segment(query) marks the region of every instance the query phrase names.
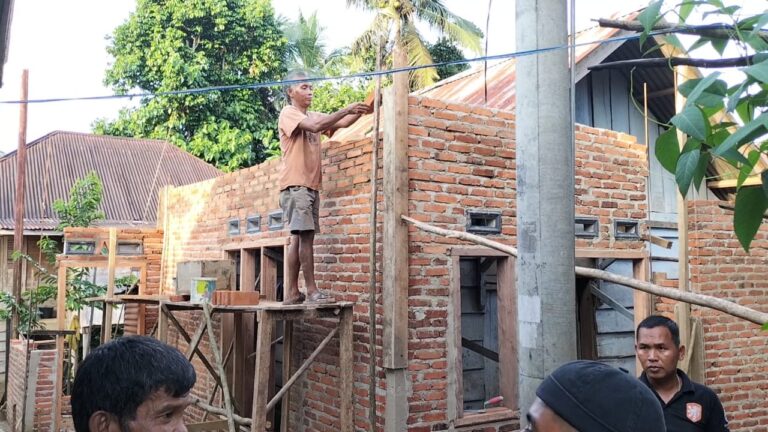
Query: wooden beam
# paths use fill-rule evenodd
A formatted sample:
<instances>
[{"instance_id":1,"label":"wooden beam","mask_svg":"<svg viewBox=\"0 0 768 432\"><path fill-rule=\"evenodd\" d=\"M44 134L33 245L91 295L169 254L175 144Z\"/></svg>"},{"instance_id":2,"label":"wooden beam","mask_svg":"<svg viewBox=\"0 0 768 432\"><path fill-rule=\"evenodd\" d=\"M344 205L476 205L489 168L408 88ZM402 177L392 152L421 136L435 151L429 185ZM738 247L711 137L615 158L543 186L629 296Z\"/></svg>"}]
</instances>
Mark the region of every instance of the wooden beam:
<instances>
[{"instance_id":1,"label":"wooden beam","mask_svg":"<svg viewBox=\"0 0 768 432\"><path fill-rule=\"evenodd\" d=\"M14 211L14 250L25 252L23 233L25 200L26 156L27 103L22 103L20 106L20 120L19 125L17 159L15 192ZM22 291L22 264L24 260L19 259L14 262L13 283L12 292L13 298L19 302ZM24 69L22 73L21 82L21 100L28 100L28 70ZM14 338L18 335L19 319L18 313L15 309L12 315L10 336Z\"/></svg>"},{"instance_id":2,"label":"wooden beam","mask_svg":"<svg viewBox=\"0 0 768 432\"><path fill-rule=\"evenodd\" d=\"M738 184L738 179L727 179L721 180L711 181L707 182L707 186L711 189L737 188ZM761 174L755 174L748 176L741 186L757 186L762 185L762 178Z\"/></svg>"},{"instance_id":3,"label":"wooden beam","mask_svg":"<svg viewBox=\"0 0 768 432\"><path fill-rule=\"evenodd\" d=\"M635 330L639 323L654 312L653 296L642 291L637 290L633 290L633 301L634 323ZM636 280L649 282L650 258L633 261L633 275ZM636 358L636 371L642 371L642 366L638 358Z\"/></svg>"},{"instance_id":4,"label":"wooden beam","mask_svg":"<svg viewBox=\"0 0 768 432\"><path fill-rule=\"evenodd\" d=\"M383 186L384 198L383 223L384 227L383 244L383 290L384 308L383 331L383 364L385 368L396 369L406 368L408 359L408 285L409 281L408 262L408 228L399 218L408 214L408 93L407 89L408 77L406 73L395 74L395 85L387 89L384 98L384 154L383 158L384 170Z\"/></svg>"},{"instance_id":5,"label":"wooden beam","mask_svg":"<svg viewBox=\"0 0 768 432\"><path fill-rule=\"evenodd\" d=\"M293 321L284 321L283 342L283 358L282 377L289 377L293 375L294 358L294 325ZM281 411L281 432L290 432L290 392L286 392L282 398Z\"/></svg>"},{"instance_id":6,"label":"wooden beam","mask_svg":"<svg viewBox=\"0 0 768 432\"><path fill-rule=\"evenodd\" d=\"M678 275L679 290L686 292L690 292L689 270L689 250L688 246L689 230L688 224L689 222L687 200L680 192L678 188L675 188L677 196L678 246ZM690 334L690 320L691 306L687 303L679 303L675 308L677 313L679 311L677 322L680 331L681 341L682 345L687 345ZM692 75L688 67L678 67L674 69L674 83L676 90ZM679 113L684 109L685 99L678 90L675 94L675 112ZM686 136L683 132L678 130L677 134L681 153L686 143Z\"/></svg>"},{"instance_id":7,"label":"wooden beam","mask_svg":"<svg viewBox=\"0 0 768 432\"><path fill-rule=\"evenodd\" d=\"M116 260L117 236L117 232L116 228L110 228L109 231L108 258L108 275L106 299L110 300L114 297ZM102 343L105 343L111 340L112 336L112 315L113 307L110 305L106 305L103 311L103 315L101 333L102 331Z\"/></svg>"}]
</instances>

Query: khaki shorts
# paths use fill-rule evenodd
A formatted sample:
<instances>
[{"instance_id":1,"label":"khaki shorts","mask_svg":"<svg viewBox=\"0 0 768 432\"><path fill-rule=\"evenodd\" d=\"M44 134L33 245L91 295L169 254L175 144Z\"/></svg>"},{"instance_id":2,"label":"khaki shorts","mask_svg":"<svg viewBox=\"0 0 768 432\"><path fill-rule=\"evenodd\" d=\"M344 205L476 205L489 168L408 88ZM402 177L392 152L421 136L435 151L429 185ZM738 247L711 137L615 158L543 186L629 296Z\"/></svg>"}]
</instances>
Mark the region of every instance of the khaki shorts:
<instances>
[{"instance_id":1,"label":"khaki shorts","mask_svg":"<svg viewBox=\"0 0 768 432\"><path fill-rule=\"evenodd\" d=\"M292 234L296 234L305 231L310 231L319 232L319 213L320 199L318 191L313 190L303 186L292 186L285 189L280 192L280 206L283 211L283 218L284 226L289 229Z\"/></svg>"}]
</instances>

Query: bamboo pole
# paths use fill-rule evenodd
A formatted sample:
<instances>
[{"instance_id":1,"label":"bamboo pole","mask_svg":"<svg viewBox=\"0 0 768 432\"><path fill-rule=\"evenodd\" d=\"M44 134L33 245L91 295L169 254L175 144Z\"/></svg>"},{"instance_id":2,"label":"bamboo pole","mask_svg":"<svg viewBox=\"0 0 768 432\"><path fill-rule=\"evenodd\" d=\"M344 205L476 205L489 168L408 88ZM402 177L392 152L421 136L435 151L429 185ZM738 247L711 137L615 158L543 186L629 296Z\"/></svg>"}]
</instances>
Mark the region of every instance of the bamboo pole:
<instances>
[{"instance_id":1,"label":"bamboo pole","mask_svg":"<svg viewBox=\"0 0 768 432\"><path fill-rule=\"evenodd\" d=\"M599 279L619 284L627 287L670 299L714 309L745 320L761 325L768 323L768 313L761 312L720 298L676 289L668 288L601 270L591 268L575 266L575 275ZM402 220L413 225L420 230L447 237L461 239L491 248L508 254L517 257L517 249L513 247L473 234L440 228L418 221L406 216L401 216Z\"/></svg>"},{"instance_id":2,"label":"bamboo pole","mask_svg":"<svg viewBox=\"0 0 768 432\"><path fill-rule=\"evenodd\" d=\"M369 246L370 250L369 261L369 272L370 276L369 291L369 391L369 427L371 432L375 432L376 418L376 402L375 398L376 384L376 323L377 251L377 212L379 143L379 139L381 88L381 75L377 75L374 93L374 111L372 141L372 159L371 170L370 237ZM376 65L376 70L381 70L381 40L377 42Z\"/></svg>"},{"instance_id":3,"label":"bamboo pole","mask_svg":"<svg viewBox=\"0 0 768 432\"><path fill-rule=\"evenodd\" d=\"M236 427L233 418L235 414L234 412L228 384L227 380L226 371L223 364L220 351L212 322L210 307L207 302L202 304L203 311L209 338L210 348L213 353L219 375L225 404L229 432L236 432Z\"/></svg>"}]
</instances>

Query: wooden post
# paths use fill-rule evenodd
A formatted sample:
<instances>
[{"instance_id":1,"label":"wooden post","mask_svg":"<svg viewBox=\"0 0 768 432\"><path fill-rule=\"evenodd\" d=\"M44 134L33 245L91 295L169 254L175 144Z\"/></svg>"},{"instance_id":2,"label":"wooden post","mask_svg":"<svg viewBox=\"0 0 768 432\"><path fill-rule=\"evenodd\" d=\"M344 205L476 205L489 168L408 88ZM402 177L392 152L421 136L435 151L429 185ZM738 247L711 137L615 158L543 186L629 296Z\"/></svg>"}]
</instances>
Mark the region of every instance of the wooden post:
<instances>
[{"instance_id":1,"label":"wooden post","mask_svg":"<svg viewBox=\"0 0 768 432\"><path fill-rule=\"evenodd\" d=\"M20 103L20 118L18 138L18 142L14 212L15 223L14 232L14 250L22 252L25 251L23 235L25 198L26 156L27 103ZM20 299L22 288L22 264L24 260L19 259L14 262L13 281L12 295L17 301ZM24 69L22 73L21 94L21 100L26 101L28 98L28 70ZM14 311L11 322L11 336L15 338L18 334L18 329L19 321L18 313Z\"/></svg>"},{"instance_id":2,"label":"wooden post","mask_svg":"<svg viewBox=\"0 0 768 432\"><path fill-rule=\"evenodd\" d=\"M387 388L384 431L398 431L406 429L408 413L408 398L405 373L408 361L408 295L409 273L408 227L401 221L401 216L407 216L408 209L408 74L403 72L394 75L393 84L384 98L384 172L383 182L384 200L383 223L384 227L383 244L383 340L383 365L386 375ZM400 37L398 27L394 53L395 68L407 66L407 56Z\"/></svg>"},{"instance_id":3,"label":"wooden post","mask_svg":"<svg viewBox=\"0 0 768 432\"><path fill-rule=\"evenodd\" d=\"M652 314L654 309L653 302L653 296L642 291L637 290L633 290L633 302L634 326L635 330L641 321ZM651 257L633 261L633 277L638 280L645 281L649 281L649 270ZM636 356L636 372L642 371L642 365Z\"/></svg>"},{"instance_id":4,"label":"wooden post","mask_svg":"<svg viewBox=\"0 0 768 432\"><path fill-rule=\"evenodd\" d=\"M108 261L108 280L106 296L107 299L111 299L114 297L115 281L115 268L116 260L117 238L117 233L116 228L109 228ZM102 343L105 343L111 340L112 336L112 318L113 304L107 302L104 307L102 321Z\"/></svg>"},{"instance_id":5,"label":"wooden post","mask_svg":"<svg viewBox=\"0 0 768 432\"><path fill-rule=\"evenodd\" d=\"M271 343L274 324L271 316L268 311L260 311L257 313L258 319L258 334L256 344L256 353L255 376L253 389L254 393L252 411L252 432L264 432L266 428L267 418L267 405L269 401L269 390L270 374L272 363L272 358L271 354L272 350Z\"/></svg>"},{"instance_id":6,"label":"wooden post","mask_svg":"<svg viewBox=\"0 0 768 432\"><path fill-rule=\"evenodd\" d=\"M679 188L675 188L678 189L677 196L677 207L678 215L677 219L678 229L678 259L679 289L686 292L690 291L689 272L688 235L688 211L686 197L679 192ZM676 320L679 327L681 339L681 345L688 346L690 341L690 325L691 305L686 303L681 303L675 307L676 311ZM688 72L688 67L674 68L675 102L675 113L681 112L685 103L685 99L679 92L679 86L687 80ZM678 131L678 138L681 151L685 145L685 136L682 132Z\"/></svg>"},{"instance_id":7,"label":"wooden post","mask_svg":"<svg viewBox=\"0 0 768 432\"><path fill-rule=\"evenodd\" d=\"M384 225L383 266L384 332L383 357L384 367L394 369L407 367L408 284L408 227L401 221L400 216L408 214L408 77L406 73L395 74L393 87L389 88L384 99L384 201L383 221ZM405 55L404 49L398 48L396 54Z\"/></svg>"},{"instance_id":8,"label":"wooden post","mask_svg":"<svg viewBox=\"0 0 768 432\"><path fill-rule=\"evenodd\" d=\"M283 343L283 366L282 370L283 386L288 378L292 376L294 348L294 338L293 336L294 324L292 320L284 320ZM290 390L282 397L281 404L281 432L290 432ZM342 395L347 394L342 391ZM343 396L342 401L346 398ZM344 373L343 368L341 373Z\"/></svg>"},{"instance_id":9,"label":"wooden post","mask_svg":"<svg viewBox=\"0 0 768 432\"><path fill-rule=\"evenodd\" d=\"M354 428L354 420L353 355L353 316L351 307L346 307L342 309L339 324L339 336L340 346L339 350L340 384L341 403L340 410L340 420L341 432L353 432Z\"/></svg>"}]
</instances>

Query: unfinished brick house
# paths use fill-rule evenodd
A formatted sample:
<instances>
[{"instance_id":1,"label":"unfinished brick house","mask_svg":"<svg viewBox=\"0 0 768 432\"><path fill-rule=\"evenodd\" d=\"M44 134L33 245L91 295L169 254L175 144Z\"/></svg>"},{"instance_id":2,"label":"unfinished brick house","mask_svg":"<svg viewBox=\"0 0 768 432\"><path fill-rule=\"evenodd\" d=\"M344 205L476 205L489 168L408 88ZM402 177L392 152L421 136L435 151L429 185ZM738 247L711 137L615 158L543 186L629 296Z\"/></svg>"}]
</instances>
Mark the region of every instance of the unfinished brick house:
<instances>
[{"instance_id":1,"label":"unfinished brick house","mask_svg":"<svg viewBox=\"0 0 768 432\"><path fill-rule=\"evenodd\" d=\"M513 258L485 248L409 228L408 237L407 272L406 348L403 362L392 361L386 327L396 320L382 294L384 260L379 257L378 273L376 400L377 430L516 430L519 416L516 401L516 300ZM675 185L648 154L642 124L632 106L628 77L617 71L593 76L584 66L638 53L629 42L585 48L578 56L577 118L588 125L575 127L577 255L581 264L676 286L674 260L678 228L671 198ZM407 120L407 213L412 218L444 228L483 234L510 246L516 243L515 214L514 63L506 62L488 70L488 101L482 100L483 74L475 69L409 97ZM165 234L165 288L174 291L175 268L184 261L233 259L237 264L238 290L254 289L261 272L271 271L270 283L281 286L281 258L286 241L278 211L277 162L267 163L198 184L168 189L161 204ZM371 121L362 120L354 127L338 134L325 144L320 234L316 238L316 270L319 286L333 293L336 299L354 302L354 429L368 430L369 311L368 306L372 133ZM688 266L691 289L763 310L768 307L765 260L768 230L762 229L749 257L741 250L731 231L729 211L718 208L723 183L697 191L697 200L688 202ZM757 327L711 310L692 308L703 324L698 347L704 381L720 394L734 431L763 431L768 423L765 336ZM579 355L634 369L633 324L651 312L673 313L672 303L610 284L577 279ZM339 430L340 393L337 345L331 344L292 391L288 418L274 418L283 427L290 421L290 430ZM651 116L663 123L674 113L671 71L635 77L635 84L645 82L658 95L648 101ZM326 332L322 321L307 321L295 330L302 335L299 356L305 358ZM248 380L234 381L243 415L248 417ZM665 250L647 241L650 233L673 240L673 249ZM202 397L209 394L214 382L203 378L195 392ZM616 31L598 30L585 36L587 41L614 36ZM386 241L380 217L376 243L380 253ZM505 401L484 410L483 401L501 395ZM603 305L605 296L616 301L624 311ZM651 128L649 137L652 144L659 129ZM189 325L200 318L188 315Z\"/></svg>"},{"instance_id":2,"label":"unfinished brick house","mask_svg":"<svg viewBox=\"0 0 768 432\"><path fill-rule=\"evenodd\" d=\"M440 430L517 431L517 302L513 257L482 247L408 227L407 250L399 267L387 260L386 208L379 208L376 227L377 271L370 269L372 122L366 118L324 143L321 231L316 238L316 274L320 288L330 291L337 300L353 303L352 394L342 391L339 338L335 337L290 391L290 404L269 414L271 430L369 430L370 338L369 281L377 279L375 396L376 430L436 431ZM400 122L386 95L378 165L388 167L382 157L399 138L407 145L406 165L400 175L407 178L405 213L414 219L451 230L473 232L508 245L516 245L516 195L514 89L514 62L503 62L488 70L488 101L484 100L483 70L470 71L407 98L407 120ZM643 126L631 106L628 77L617 71L594 77L584 66L601 62L612 56L631 56L636 47L622 43L584 48L578 56L577 124L575 134L577 254L579 264L677 286L675 206L667 198L674 186L648 154ZM278 207L277 174L280 162L271 162L187 186L166 188L159 199L158 228L164 232L161 290L165 295L185 291L186 267L195 262L232 262L236 276L227 288L279 292L282 286L284 250L287 242ZM748 257L733 236L730 213L718 206L724 193L703 188L688 205L688 268L691 288L761 310L768 308L768 278L764 264L768 248L768 229L762 228ZM703 330L695 337L702 377L720 394L734 431L764 431L768 423L767 337L755 326L720 313L695 307L692 314L701 320ZM611 284L577 278L579 356L634 369L633 330L635 322L652 312L673 313L673 303ZM247 340L236 351L227 371L238 415L251 417L256 322L245 318L214 323L223 354L237 333ZM295 359L305 360L333 326L329 320L313 319L294 324ZM670 72L641 77L659 96L647 99L651 117L664 122L674 113ZM193 394L220 404L219 397L209 398L218 386L198 357L193 360L199 378ZM177 317L191 335L202 318L198 312L182 312ZM274 350L274 392L282 383L280 349ZM405 280L405 290L395 299L387 290L393 276ZM672 240L674 249L663 249L649 242L650 233ZM186 352L188 345L179 333L168 329L167 340ZM344 400L353 402L353 424L342 424ZM586 40L606 39L618 33L601 29L585 36ZM189 420L201 420L205 411L191 406ZM503 402L485 407L484 401L503 395ZM380 186L393 174L385 169L378 177ZM379 189L377 200L384 204L386 192ZM204 338L200 350L211 353ZM649 130L650 143L659 131ZM607 307L606 298L621 307Z\"/></svg>"}]
</instances>

